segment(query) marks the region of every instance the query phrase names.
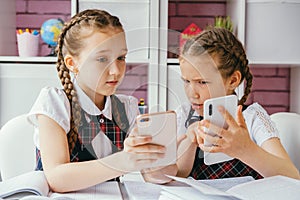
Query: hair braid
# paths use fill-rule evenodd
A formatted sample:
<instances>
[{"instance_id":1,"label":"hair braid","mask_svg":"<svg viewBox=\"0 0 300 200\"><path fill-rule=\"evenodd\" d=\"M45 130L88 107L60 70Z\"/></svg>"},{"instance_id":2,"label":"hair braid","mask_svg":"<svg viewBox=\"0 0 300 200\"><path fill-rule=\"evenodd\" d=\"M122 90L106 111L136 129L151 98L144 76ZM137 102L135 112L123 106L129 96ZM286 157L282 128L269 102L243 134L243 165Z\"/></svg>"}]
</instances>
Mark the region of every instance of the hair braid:
<instances>
[{"instance_id":1,"label":"hair braid","mask_svg":"<svg viewBox=\"0 0 300 200\"><path fill-rule=\"evenodd\" d=\"M251 91L253 77L250 71L249 65L248 64L248 60L246 56L246 54L240 42L236 40L234 46L233 51L233 55L235 56L237 63L236 62L239 71L240 71L242 76L241 78L241 82L244 80L246 80L246 84L244 92L244 94L240 100L239 99L239 104L242 105L245 103Z\"/></svg>"},{"instance_id":2,"label":"hair braid","mask_svg":"<svg viewBox=\"0 0 300 200\"><path fill-rule=\"evenodd\" d=\"M73 84L70 77L69 70L66 66L64 62L63 51L63 46L65 36L67 31L75 24L76 20L73 20L67 25L63 29L58 41L57 56L58 54L57 68L58 74L62 84L67 97L70 103L71 110L70 129L69 133L67 135L69 152L71 156L71 154L73 149L78 138L78 130L81 117L80 110L77 108L79 107L76 96L77 96L76 90L73 88Z\"/></svg>"},{"instance_id":3,"label":"hair braid","mask_svg":"<svg viewBox=\"0 0 300 200\"><path fill-rule=\"evenodd\" d=\"M239 104L242 105L245 103L248 97L251 92L252 83L253 77L252 72L251 74L250 69L248 65L247 66L245 72L246 86L244 91L244 95L242 97L239 101Z\"/></svg>"},{"instance_id":4,"label":"hair braid","mask_svg":"<svg viewBox=\"0 0 300 200\"><path fill-rule=\"evenodd\" d=\"M65 64L64 59L64 55L69 54L73 56L79 56L81 50L84 46L82 42L82 37L85 33L82 31L84 28L92 30L98 30L100 31L107 28L117 28L123 30L122 25L117 17L111 15L107 12L102 10L92 9L87 10L83 11L72 17L69 23L65 23L61 33L58 40L58 44L56 50L58 57L56 68L61 82L66 95L70 103L71 110L70 129L69 133L67 134L69 149L69 153L71 154L76 142L78 138L78 130L81 123L81 108L78 101L77 93L75 89L71 80L70 72Z\"/></svg>"}]
</instances>

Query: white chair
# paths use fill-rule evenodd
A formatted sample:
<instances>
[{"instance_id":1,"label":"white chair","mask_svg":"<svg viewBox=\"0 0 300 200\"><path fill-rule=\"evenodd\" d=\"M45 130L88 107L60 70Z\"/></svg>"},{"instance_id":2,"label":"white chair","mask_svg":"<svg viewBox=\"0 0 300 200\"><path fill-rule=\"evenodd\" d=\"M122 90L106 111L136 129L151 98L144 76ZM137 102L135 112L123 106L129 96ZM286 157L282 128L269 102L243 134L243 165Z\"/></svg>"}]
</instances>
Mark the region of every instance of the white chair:
<instances>
[{"instance_id":1,"label":"white chair","mask_svg":"<svg viewBox=\"0 0 300 200\"><path fill-rule=\"evenodd\" d=\"M7 179L21 174L26 172L33 171L35 166L35 146L33 142L33 138L34 130L33 126L27 121L25 114L16 117L12 119L2 126L0 133L0 170L2 181Z\"/></svg>"},{"instance_id":2,"label":"white chair","mask_svg":"<svg viewBox=\"0 0 300 200\"><path fill-rule=\"evenodd\" d=\"M300 114L288 112L279 112L271 115L271 120L275 123L280 135L280 139L282 144L289 155L291 159L299 171L300 169Z\"/></svg>"}]
</instances>

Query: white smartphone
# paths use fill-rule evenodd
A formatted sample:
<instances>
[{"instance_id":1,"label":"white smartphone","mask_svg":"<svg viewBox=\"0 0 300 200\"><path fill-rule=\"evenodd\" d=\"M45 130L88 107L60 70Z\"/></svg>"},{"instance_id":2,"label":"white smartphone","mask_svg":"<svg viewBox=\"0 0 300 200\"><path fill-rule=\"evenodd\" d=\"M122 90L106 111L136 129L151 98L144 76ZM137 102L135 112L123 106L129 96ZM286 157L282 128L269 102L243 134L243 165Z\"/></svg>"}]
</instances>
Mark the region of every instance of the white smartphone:
<instances>
[{"instance_id":1,"label":"white smartphone","mask_svg":"<svg viewBox=\"0 0 300 200\"><path fill-rule=\"evenodd\" d=\"M154 144L162 145L166 147L166 153L164 158L159 159L153 163L150 167L164 166L176 163L177 155L177 134L176 115L175 111L167 111L165 112L159 112L146 114L142 114L137 116L137 123L138 133L141 135L151 135Z\"/></svg>"},{"instance_id":2,"label":"white smartphone","mask_svg":"<svg viewBox=\"0 0 300 200\"><path fill-rule=\"evenodd\" d=\"M222 106L235 118L237 110L238 102L237 96L235 95L227 95L229 96L225 96L214 98L209 99L204 102L204 119L208 120L212 123L216 125L225 129L228 127L228 126L224 118L218 109L218 106ZM223 153L216 153L204 152L204 163L208 165L209 165L226 161L233 159L233 158ZM205 132L212 135L215 135L208 127L205 131ZM208 146L212 146L214 144L209 143L208 141L204 141L204 145Z\"/></svg>"}]
</instances>

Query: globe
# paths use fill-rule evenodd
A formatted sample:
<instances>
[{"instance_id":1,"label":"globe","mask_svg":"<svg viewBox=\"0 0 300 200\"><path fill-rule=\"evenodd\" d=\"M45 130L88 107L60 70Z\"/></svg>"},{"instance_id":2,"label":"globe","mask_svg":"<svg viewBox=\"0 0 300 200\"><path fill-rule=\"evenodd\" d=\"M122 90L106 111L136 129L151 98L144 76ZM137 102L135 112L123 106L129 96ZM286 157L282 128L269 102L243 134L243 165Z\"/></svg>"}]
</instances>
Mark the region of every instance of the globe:
<instances>
[{"instance_id":1,"label":"globe","mask_svg":"<svg viewBox=\"0 0 300 200\"><path fill-rule=\"evenodd\" d=\"M55 47L57 45L57 41L60 33L63 27L64 22L60 19L50 19L48 20L47 20L42 24L40 32L42 40L51 47Z\"/></svg>"}]
</instances>

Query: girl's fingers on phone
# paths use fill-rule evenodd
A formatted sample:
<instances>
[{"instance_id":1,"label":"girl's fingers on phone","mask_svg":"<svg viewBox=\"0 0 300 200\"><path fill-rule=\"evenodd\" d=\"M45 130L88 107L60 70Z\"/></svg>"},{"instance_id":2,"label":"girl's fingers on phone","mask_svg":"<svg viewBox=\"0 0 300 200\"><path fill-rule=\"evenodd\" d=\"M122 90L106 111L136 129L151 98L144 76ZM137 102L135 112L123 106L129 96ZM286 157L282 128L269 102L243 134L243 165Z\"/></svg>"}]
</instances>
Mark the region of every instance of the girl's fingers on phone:
<instances>
[{"instance_id":1,"label":"girl's fingers on phone","mask_svg":"<svg viewBox=\"0 0 300 200\"><path fill-rule=\"evenodd\" d=\"M143 146L129 147L125 147L122 153L122 157L126 163L129 171L138 171L144 168L148 168L151 166L148 164L151 164L159 159L161 159L165 157L165 153L164 148L160 148L162 147L158 145L149 145L151 146L146 145L144 145L149 147L144 148Z\"/></svg>"},{"instance_id":2,"label":"girl's fingers on phone","mask_svg":"<svg viewBox=\"0 0 300 200\"><path fill-rule=\"evenodd\" d=\"M151 164L157 160L158 159L140 159L142 160L137 160L136 162L140 169L144 169L142 168L148 165Z\"/></svg>"},{"instance_id":3,"label":"girl's fingers on phone","mask_svg":"<svg viewBox=\"0 0 300 200\"><path fill-rule=\"evenodd\" d=\"M196 134L196 138L198 145L205 143L204 142L203 136L205 136L205 131L204 133L203 127L199 126L196 130L195 128L195 132L198 134Z\"/></svg>"},{"instance_id":4,"label":"girl's fingers on phone","mask_svg":"<svg viewBox=\"0 0 300 200\"><path fill-rule=\"evenodd\" d=\"M237 126L237 123L233 116L222 106L220 106L219 105L218 110L222 115L226 121L229 127L230 126Z\"/></svg>"},{"instance_id":5,"label":"girl's fingers on phone","mask_svg":"<svg viewBox=\"0 0 300 200\"><path fill-rule=\"evenodd\" d=\"M192 143L196 143L197 141L197 137L196 139L197 135L196 130L199 126L199 122L196 122L194 123L189 126L186 134L188 138L189 138Z\"/></svg>"},{"instance_id":6,"label":"girl's fingers on phone","mask_svg":"<svg viewBox=\"0 0 300 200\"><path fill-rule=\"evenodd\" d=\"M160 159L165 157L165 154L163 153L155 153L151 152L153 153L140 153L136 154L136 159L137 161L144 160L155 160Z\"/></svg>"},{"instance_id":7,"label":"girl's fingers on phone","mask_svg":"<svg viewBox=\"0 0 300 200\"><path fill-rule=\"evenodd\" d=\"M236 115L237 120L235 120L233 116L225 109L221 105L219 108L220 113L222 114L226 121L229 127L233 127L236 128L240 127L247 128L246 123L243 116L242 111L242 106L240 105L239 104Z\"/></svg>"},{"instance_id":8,"label":"girl's fingers on phone","mask_svg":"<svg viewBox=\"0 0 300 200\"><path fill-rule=\"evenodd\" d=\"M242 112L242 106L240 105L238 106L237 115L237 122L240 127L247 128L247 126L244 118Z\"/></svg>"},{"instance_id":9,"label":"girl's fingers on phone","mask_svg":"<svg viewBox=\"0 0 300 200\"><path fill-rule=\"evenodd\" d=\"M134 135L130 135L125 139L124 144L130 146L137 146L146 144L151 142L152 140L152 136L140 136Z\"/></svg>"},{"instance_id":10,"label":"girl's fingers on phone","mask_svg":"<svg viewBox=\"0 0 300 200\"><path fill-rule=\"evenodd\" d=\"M124 148L126 152L137 153L137 154L140 153L165 153L166 149L165 147L160 145L154 144L143 144L145 145L132 146L128 146L125 148Z\"/></svg>"},{"instance_id":11,"label":"girl's fingers on phone","mask_svg":"<svg viewBox=\"0 0 300 200\"><path fill-rule=\"evenodd\" d=\"M203 135L201 132L201 137L203 138L203 142L205 140L207 142L211 144L216 144L217 140L221 137L217 136L213 136L205 133Z\"/></svg>"},{"instance_id":12,"label":"girl's fingers on phone","mask_svg":"<svg viewBox=\"0 0 300 200\"><path fill-rule=\"evenodd\" d=\"M205 152L216 153L217 152L221 152L221 148L218 146L207 146L203 144L202 144L198 146L200 147L200 149Z\"/></svg>"},{"instance_id":13,"label":"girl's fingers on phone","mask_svg":"<svg viewBox=\"0 0 300 200\"><path fill-rule=\"evenodd\" d=\"M148 144L146 145L142 145L134 147L134 152L139 153L157 153L164 154L166 150L167 149L163 146L154 144Z\"/></svg>"},{"instance_id":14,"label":"girl's fingers on phone","mask_svg":"<svg viewBox=\"0 0 300 200\"><path fill-rule=\"evenodd\" d=\"M226 130L220 127L213 124L206 120L204 120L200 122L200 124L202 128L203 131L205 127L208 131L209 129L209 132L219 136L222 137L226 137Z\"/></svg>"}]
</instances>

